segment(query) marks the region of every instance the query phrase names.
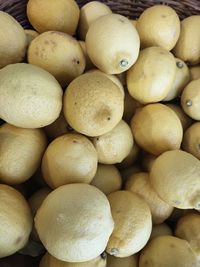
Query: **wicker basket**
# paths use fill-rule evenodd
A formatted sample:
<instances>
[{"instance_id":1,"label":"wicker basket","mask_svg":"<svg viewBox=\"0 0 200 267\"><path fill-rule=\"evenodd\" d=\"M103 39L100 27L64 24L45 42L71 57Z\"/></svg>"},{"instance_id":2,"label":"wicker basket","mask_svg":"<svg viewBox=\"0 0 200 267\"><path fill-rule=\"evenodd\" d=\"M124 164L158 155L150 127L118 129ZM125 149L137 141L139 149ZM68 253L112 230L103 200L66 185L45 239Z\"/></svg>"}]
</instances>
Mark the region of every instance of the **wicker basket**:
<instances>
[{"instance_id":1,"label":"wicker basket","mask_svg":"<svg viewBox=\"0 0 200 267\"><path fill-rule=\"evenodd\" d=\"M179 1L167 0L162 1L154 0L99 0L105 3L115 12L126 16L130 18L135 19L139 17L143 10L150 6L157 4L163 4L168 5L174 8L178 14L181 19L182 19L191 15L195 15L200 14L200 0L177 0ZM21 24L25 28L32 28L27 18L26 13L26 7L28 0L0 0L0 10L7 12L16 18ZM77 0L77 3L81 6L88 2L92 2L89 0Z\"/></svg>"}]
</instances>

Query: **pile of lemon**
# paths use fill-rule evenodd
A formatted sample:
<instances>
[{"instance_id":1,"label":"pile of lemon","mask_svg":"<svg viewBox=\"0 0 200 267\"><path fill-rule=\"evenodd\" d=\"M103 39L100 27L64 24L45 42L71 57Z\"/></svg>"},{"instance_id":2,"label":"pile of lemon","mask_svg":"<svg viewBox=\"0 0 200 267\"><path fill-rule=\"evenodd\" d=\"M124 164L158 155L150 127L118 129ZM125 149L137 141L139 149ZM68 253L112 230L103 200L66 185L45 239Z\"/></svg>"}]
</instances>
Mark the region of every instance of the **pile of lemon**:
<instances>
[{"instance_id":1,"label":"pile of lemon","mask_svg":"<svg viewBox=\"0 0 200 267\"><path fill-rule=\"evenodd\" d=\"M17 252L37 256L46 251L40 262L40 267L196 267L200 265L200 180L200 15L191 16L181 21L175 11L170 6L156 5L145 10L135 22L121 15L113 13L109 7L100 2L94 1L86 4L80 9L74 0L29 0L27 7L27 17L35 30L24 30L16 20L5 12L0 12L0 116L1 120L0 137L0 259L9 256ZM32 195L27 194L27 180L32 180L37 186ZM174 223L172 230L170 222Z\"/></svg>"}]
</instances>

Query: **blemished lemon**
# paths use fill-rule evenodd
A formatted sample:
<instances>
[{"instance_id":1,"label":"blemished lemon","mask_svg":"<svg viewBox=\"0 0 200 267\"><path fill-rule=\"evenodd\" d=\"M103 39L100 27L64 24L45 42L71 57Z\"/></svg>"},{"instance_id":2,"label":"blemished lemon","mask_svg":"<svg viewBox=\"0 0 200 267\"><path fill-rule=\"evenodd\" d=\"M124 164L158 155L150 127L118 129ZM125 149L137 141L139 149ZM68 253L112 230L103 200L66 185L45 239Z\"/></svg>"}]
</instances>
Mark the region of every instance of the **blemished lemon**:
<instances>
[{"instance_id":1,"label":"blemished lemon","mask_svg":"<svg viewBox=\"0 0 200 267\"><path fill-rule=\"evenodd\" d=\"M51 74L39 67L30 64L20 63L15 64L11 64L0 70L0 117L7 122L18 127L27 128L39 128L50 124L58 118L62 107L62 99L63 91L56 79Z\"/></svg>"},{"instance_id":2,"label":"blemished lemon","mask_svg":"<svg viewBox=\"0 0 200 267\"><path fill-rule=\"evenodd\" d=\"M93 185L97 187L99 189L106 195L107 195L113 192L120 190L122 185L122 179L120 173L117 168L113 165L109 164L110 165L103 164L99 164L97 168L96 174L92 180L91 185Z\"/></svg>"},{"instance_id":3,"label":"blemished lemon","mask_svg":"<svg viewBox=\"0 0 200 267\"><path fill-rule=\"evenodd\" d=\"M159 156L158 156L153 165L150 174L150 181L153 187L160 197L170 205L176 207L180 209L200 209L200 193L199 195L200 187L200 182L199 178L200 174L200 161L192 155L184 151L178 150L174 150L165 152Z\"/></svg>"},{"instance_id":4,"label":"blemished lemon","mask_svg":"<svg viewBox=\"0 0 200 267\"><path fill-rule=\"evenodd\" d=\"M195 122L197 123L194 123L185 131L183 139L182 146L183 150L187 151L188 152L193 155L200 160L200 122Z\"/></svg>"},{"instance_id":5,"label":"blemished lemon","mask_svg":"<svg viewBox=\"0 0 200 267\"><path fill-rule=\"evenodd\" d=\"M28 180L36 171L39 167L44 153L47 146L47 139L42 129L26 129L13 126L9 124L5 123L0 128L0 181L7 184L13 185L22 183Z\"/></svg>"},{"instance_id":6,"label":"blemished lemon","mask_svg":"<svg viewBox=\"0 0 200 267\"><path fill-rule=\"evenodd\" d=\"M167 106L173 110L179 118L183 128L183 132L185 132L186 129L192 124L193 120L183 111L182 107L174 103L167 103L166 106Z\"/></svg>"},{"instance_id":7,"label":"blemished lemon","mask_svg":"<svg viewBox=\"0 0 200 267\"><path fill-rule=\"evenodd\" d=\"M169 51L174 47L179 37L180 33L180 21L178 16L175 10L169 6L165 5L155 5L146 9L145 9L138 19L136 24L136 28L139 34L141 42L141 46L144 48L154 46L159 46L164 48Z\"/></svg>"},{"instance_id":8,"label":"blemished lemon","mask_svg":"<svg viewBox=\"0 0 200 267\"><path fill-rule=\"evenodd\" d=\"M176 66L174 56L168 51L161 47L150 47L145 49L141 50L137 61L127 72L127 85L129 93L132 97L138 101L143 104L148 103L158 102L164 99L168 94L172 88L176 73Z\"/></svg>"},{"instance_id":9,"label":"blemished lemon","mask_svg":"<svg viewBox=\"0 0 200 267\"><path fill-rule=\"evenodd\" d=\"M27 202L23 196L18 191L11 187L6 185L0 184L0 204L1 202L0 211L0 218L1 216L0 225L0 258L2 258L13 254L25 246L28 240L30 233L32 229L32 218L30 209Z\"/></svg>"},{"instance_id":10,"label":"blemished lemon","mask_svg":"<svg viewBox=\"0 0 200 267\"><path fill-rule=\"evenodd\" d=\"M139 267L184 267L197 267L197 261L196 256L192 249L187 241L177 238L173 236L158 236L160 237L153 238L143 250L140 255L139 263Z\"/></svg>"},{"instance_id":11,"label":"blemished lemon","mask_svg":"<svg viewBox=\"0 0 200 267\"><path fill-rule=\"evenodd\" d=\"M44 69L53 75L63 87L67 86L72 80L80 75L84 72L85 66L85 57L83 51L80 46L79 42L74 38L68 34L55 31L48 31L41 34L32 41L29 47L28 52L28 62L31 64L36 65Z\"/></svg>"},{"instance_id":12,"label":"blemished lemon","mask_svg":"<svg viewBox=\"0 0 200 267\"><path fill-rule=\"evenodd\" d=\"M115 226L107 245L106 252L111 255L122 258L130 256L136 253L142 249L146 244L149 239L151 233L152 227L152 222L151 213L147 203L137 194L129 192L130 191L117 191L112 193L108 195L108 199L111 207L111 211L113 218Z\"/></svg>"},{"instance_id":13,"label":"blemished lemon","mask_svg":"<svg viewBox=\"0 0 200 267\"><path fill-rule=\"evenodd\" d=\"M91 260L99 256L104 251L110 236L113 230L114 224L112 217L109 203L105 195L100 190L93 186L85 184L70 184L61 186L49 194L42 204L35 217L35 225L40 238L45 247L50 254L60 260L71 262L82 262ZM60 204L64 202L64 206Z\"/></svg>"},{"instance_id":14,"label":"blemished lemon","mask_svg":"<svg viewBox=\"0 0 200 267\"><path fill-rule=\"evenodd\" d=\"M159 103L150 104L143 107L139 109L133 117L131 121L131 126L134 138L137 144L146 151L154 155L158 155L166 151L171 150L179 149L181 144L183 135L183 131L182 126L180 120L176 114L168 107L164 105Z\"/></svg>"},{"instance_id":15,"label":"blemished lemon","mask_svg":"<svg viewBox=\"0 0 200 267\"><path fill-rule=\"evenodd\" d=\"M85 40L86 36L86 35L91 24L96 20L101 17L112 13L112 10L105 4L98 1L92 1L88 3L84 4L80 10L80 16L78 29L78 33L80 37L81 40Z\"/></svg>"},{"instance_id":16,"label":"blemished lemon","mask_svg":"<svg viewBox=\"0 0 200 267\"><path fill-rule=\"evenodd\" d=\"M73 35L75 34L79 19L80 11L79 7L75 0L59 0L58 2L54 0L42 0L44 1L36 0L29 0L27 6L27 15L30 22L35 29L40 33L52 30L57 31L64 32Z\"/></svg>"},{"instance_id":17,"label":"blemished lemon","mask_svg":"<svg viewBox=\"0 0 200 267\"><path fill-rule=\"evenodd\" d=\"M111 131L107 133L100 136L96 137L93 138L93 143L98 155L98 160L100 163L107 164L114 164L119 163L128 156L132 148L134 143L133 136L131 130L129 126L125 121L121 120Z\"/></svg>"},{"instance_id":18,"label":"blemished lemon","mask_svg":"<svg viewBox=\"0 0 200 267\"><path fill-rule=\"evenodd\" d=\"M200 63L200 34L199 29L200 19L200 15L194 15L186 18L181 21L181 30L179 38L174 49L173 50L173 54L174 52L175 56L181 59L186 62L191 63L189 64L194 65Z\"/></svg>"},{"instance_id":19,"label":"blemished lemon","mask_svg":"<svg viewBox=\"0 0 200 267\"><path fill-rule=\"evenodd\" d=\"M0 19L1 27L0 38L1 42L0 49L0 69L6 66L6 65L20 62L24 59L26 51L27 43L26 35L21 25L12 16L5 12L1 11L0 12Z\"/></svg>"},{"instance_id":20,"label":"blemished lemon","mask_svg":"<svg viewBox=\"0 0 200 267\"><path fill-rule=\"evenodd\" d=\"M188 241L191 247L192 247L198 258L199 263L200 261L200 235L199 231L200 219L200 215L198 212L190 211L190 212L184 215L178 220L175 231L175 236L180 237L178 238L184 239Z\"/></svg>"},{"instance_id":21,"label":"blemished lemon","mask_svg":"<svg viewBox=\"0 0 200 267\"><path fill-rule=\"evenodd\" d=\"M199 89L200 83L200 79L198 79L190 82L184 89L181 96L181 105L185 113L190 117L195 120L200 120L200 111L199 107L200 99L200 93Z\"/></svg>"},{"instance_id":22,"label":"blemished lemon","mask_svg":"<svg viewBox=\"0 0 200 267\"><path fill-rule=\"evenodd\" d=\"M186 85L189 83L190 79L190 74L189 69L185 62L177 58L175 58L176 62L176 72L174 81L173 85L170 90L168 94L163 100L164 101L170 101L181 95L181 93Z\"/></svg>"},{"instance_id":23,"label":"blemished lemon","mask_svg":"<svg viewBox=\"0 0 200 267\"><path fill-rule=\"evenodd\" d=\"M88 54L94 65L102 71L108 74L117 74L125 71L131 67L136 61L138 57L139 52L140 42L138 34L135 28L131 23L128 18L118 14L109 14L98 19L90 26L86 36L86 47Z\"/></svg>"},{"instance_id":24,"label":"blemished lemon","mask_svg":"<svg viewBox=\"0 0 200 267\"><path fill-rule=\"evenodd\" d=\"M108 254L107 262L107 266L110 267L138 267L139 258L137 254L131 255L133 256L125 257L121 258L112 256Z\"/></svg>"},{"instance_id":25,"label":"blemished lemon","mask_svg":"<svg viewBox=\"0 0 200 267\"><path fill-rule=\"evenodd\" d=\"M153 224L159 224L164 222L171 214L173 210L173 207L169 205L159 197L157 193L151 185L150 183L149 174L144 172L140 172L133 175L126 181L125 185L125 189L129 191L137 194L146 201L147 205L148 204L151 211L152 218Z\"/></svg>"},{"instance_id":26,"label":"blemished lemon","mask_svg":"<svg viewBox=\"0 0 200 267\"><path fill-rule=\"evenodd\" d=\"M107 258L103 256L99 256L89 261L77 263L72 263L64 261L61 261L52 256L48 253L46 253L41 260L40 263L39 267L106 267Z\"/></svg>"},{"instance_id":27,"label":"blemished lemon","mask_svg":"<svg viewBox=\"0 0 200 267\"><path fill-rule=\"evenodd\" d=\"M99 136L104 134L112 130L120 121L123 115L124 99L119 87L103 74L97 73L86 73L73 80L69 85L64 95L64 114L68 122L72 128L81 133L90 136Z\"/></svg>"},{"instance_id":28,"label":"blemished lemon","mask_svg":"<svg viewBox=\"0 0 200 267\"><path fill-rule=\"evenodd\" d=\"M150 235L150 240L156 237L160 236L164 236L168 235L172 236L173 234L171 228L165 223L160 223L162 224L154 225L152 228L151 237Z\"/></svg>"},{"instance_id":29,"label":"blemished lemon","mask_svg":"<svg viewBox=\"0 0 200 267\"><path fill-rule=\"evenodd\" d=\"M48 185L52 188L56 188L62 185L73 183L90 183L95 175L97 168L97 161L98 163L97 153L91 141L81 134L76 134L71 133L65 134L55 139L50 143L45 152L42 161L42 173L45 180Z\"/></svg>"}]
</instances>

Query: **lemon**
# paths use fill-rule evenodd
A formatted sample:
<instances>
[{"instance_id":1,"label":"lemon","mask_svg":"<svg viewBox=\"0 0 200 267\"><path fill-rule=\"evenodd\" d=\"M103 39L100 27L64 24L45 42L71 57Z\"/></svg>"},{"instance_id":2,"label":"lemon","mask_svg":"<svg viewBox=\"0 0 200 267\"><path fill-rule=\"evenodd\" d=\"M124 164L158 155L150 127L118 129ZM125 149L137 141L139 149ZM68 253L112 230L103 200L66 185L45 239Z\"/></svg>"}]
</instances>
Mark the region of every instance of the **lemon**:
<instances>
[{"instance_id":1,"label":"lemon","mask_svg":"<svg viewBox=\"0 0 200 267\"><path fill-rule=\"evenodd\" d=\"M104 251L114 226L109 203L105 195L100 190L93 186L85 184L70 184L61 186L52 192L46 197L39 210L37 211L35 219L35 226L41 240L48 252L59 260L70 262L82 262L91 260L99 256ZM65 205L61 205L62 202Z\"/></svg>"},{"instance_id":2,"label":"lemon","mask_svg":"<svg viewBox=\"0 0 200 267\"><path fill-rule=\"evenodd\" d=\"M140 38L142 47L145 48L145 47L158 46L162 47L169 51L174 47L179 37L180 33L180 21L178 16L175 10L169 6L165 5L155 5L144 10L137 21L136 28L138 31Z\"/></svg>"},{"instance_id":3,"label":"lemon","mask_svg":"<svg viewBox=\"0 0 200 267\"><path fill-rule=\"evenodd\" d=\"M134 138L137 144L146 151L154 155L158 155L166 151L171 150L179 149L181 144L183 135L183 131L182 126L180 120L176 114L168 107L159 103L154 104L150 104L143 107L139 109L137 113L133 117L131 123L132 133L133 131Z\"/></svg>"},{"instance_id":4,"label":"lemon","mask_svg":"<svg viewBox=\"0 0 200 267\"><path fill-rule=\"evenodd\" d=\"M192 155L186 152L179 150L175 150L173 151L168 151L160 155L155 161L152 167L150 174L150 181L153 187L160 197L170 205L176 207L180 209L200 209L200 193L199 195L200 187L200 182L199 178L200 172L200 164L199 160Z\"/></svg>"},{"instance_id":5,"label":"lemon","mask_svg":"<svg viewBox=\"0 0 200 267\"><path fill-rule=\"evenodd\" d=\"M161 47L148 47L150 48L143 49L140 53L137 61L127 72L127 85L129 93L132 97L138 101L143 104L148 103L158 102L164 99L168 94L172 88L176 73L176 66L174 56L168 51Z\"/></svg>"},{"instance_id":6,"label":"lemon","mask_svg":"<svg viewBox=\"0 0 200 267\"><path fill-rule=\"evenodd\" d=\"M130 256L141 250L146 244L150 236L152 228L152 224L151 213L149 208L146 202L140 197L136 194L125 190L123 191L117 191L112 193L108 195L108 199L111 207L111 210L115 225L114 230L109 239L106 250L108 254L121 258Z\"/></svg>"}]
</instances>

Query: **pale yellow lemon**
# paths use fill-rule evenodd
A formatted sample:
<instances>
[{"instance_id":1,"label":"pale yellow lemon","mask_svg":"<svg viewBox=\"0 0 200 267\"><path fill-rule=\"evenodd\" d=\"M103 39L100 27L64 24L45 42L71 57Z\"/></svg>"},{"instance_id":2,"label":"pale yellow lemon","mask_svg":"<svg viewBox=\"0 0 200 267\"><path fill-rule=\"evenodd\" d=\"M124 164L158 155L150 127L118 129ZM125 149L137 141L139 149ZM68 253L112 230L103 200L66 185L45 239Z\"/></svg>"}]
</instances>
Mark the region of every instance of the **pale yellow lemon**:
<instances>
[{"instance_id":1,"label":"pale yellow lemon","mask_svg":"<svg viewBox=\"0 0 200 267\"><path fill-rule=\"evenodd\" d=\"M170 205L176 207L180 209L200 209L200 182L199 178L200 172L200 161L192 155L184 151L178 150L174 150L165 152L159 156L158 156L153 165L150 174L150 181L153 187L160 197Z\"/></svg>"},{"instance_id":2,"label":"pale yellow lemon","mask_svg":"<svg viewBox=\"0 0 200 267\"><path fill-rule=\"evenodd\" d=\"M97 136L102 135L112 130L120 121L122 117L124 104L123 96L119 89L119 87L103 74L97 73L86 73L73 80L69 85L64 95L64 114L69 124L77 131L83 134L90 136Z\"/></svg>"},{"instance_id":3,"label":"pale yellow lemon","mask_svg":"<svg viewBox=\"0 0 200 267\"><path fill-rule=\"evenodd\" d=\"M50 143L45 152L42 161L42 173L47 184L52 188L56 188L60 186L65 184L76 183L90 183L95 175L97 168L97 153L93 145L90 140L83 136L79 134L68 133L61 136L55 139Z\"/></svg>"},{"instance_id":4,"label":"pale yellow lemon","mask_svg":"<svg viewBox=\"0 0 200 267\"><path fill-rule=\"evenodd\" d=\"M137 21L136 28L139 34L141 42L141 46L144 47L159 46L164 48L169 51L174 47L179 37L180 33L180 21L178 16L175 10L169 6L165 5L155 5L144 10L140 16Z\"/></svg>"},{"instance_id":5,"label":"pale yellow lemon","mask_svg":"<svg viewBox=\"0 0 200 267\"><path fill-rule=\"evenodd\" d=\"M107 164L114 164L119 163L127 157L131 150L134 143L133 136L131 130L129 126L125 121L121 120L111 131L107 133L100 136L96 137L93 138L93 143L98 155L98 160L100 163Z\"/></svg>"},{"instance_id":6,"label":"pale yellow lemon","mask_svg":"<svg viewBox=\"0 0 200 267\"><path fill-rule=\"evenodd\" d=\"M173 85L174 80L176 73L176 66L174 56L168 51L161 47L151 47L141 50L137 61L127 72L127 85L129 93L133 98L142 103L149 103L158 102L162 100L167 96L171 89Z\"/></svg>"},{"instance_id":7,"label":"pale yellow lemon","mask_svg":"<svg viewBox=\"0 0 200 267\"><path fill-rule=\"evenodd\" d=\"M108 254L121 258L130 256L136 253L142 249L146 244L149 239L151 233L152 227L152 222L151 213L147 203L137 194L129 192L130 191L117 191L112 193L108 195L108 199L111 207L111 210L115 225L112 233L108 242L106 250Z\"/></svg>"},{"instance_id":8,"label":"pale yellow lemon","mask_svg":"<svg viewBox=\"0 0 200 267\"><path fill-rule=\"evenodd\" d=\"M114 226L109 203L105 195L100 190L93 186L85 184L70 184L61 186L49 194L42 204L35 217L35 225L40 238L45 247L50 254L60 260L77 263L91 260L99 256L104 251ZM61 205L62 202L65 205Z\"/></svg>"},{"instance_id":9,"label":"pale yellow lemon","mask_svg":"<svg viewBox=\"0 0 200 267\"><path fill-rule=\"evenodd\" d=\"M83 52L78 41L74 38L68 34L54 31L49 31L41 34L32 41L29 47L28 52L28 62L31 64L36 65L46 70L54 76L63 87L70 83L73 79L77 77L83 73L85 68L85 57Z\"/></svg>"},{"instance_id":10,"label":"pale yellow lemon","mask_svg":"<svg viewBox=\"0 0 200 267\"><path fill-rule=\"evenodd\" d=\"M105 194L107 195L113 192L120 190L122 185L122 179L120 173L116 167L114 166L116 165L110 165L99 164L97 168L96 174L92 180L91 185L93 185L97 187L99 189Z\"/></svg>"},{"instance_id":11,"label":"pale yellow lemon","mask_svg":"<svg viewBox=\"0 0 200 267\"><path fill-rule=\"evenodd\" d=\"M25 129L13 126L6 123L0 127L0 181L4 183L13 185L22 183L29 179L36 171L39 167L44 153L47 146L47 140L43 130L41 129Z\"/></svg>"},{"instance_id":12,"label":"pale yellow lemon","mask_svg":"<svg viewBox=\"0 0 200 267\"><path fill-rule=\"evenodd\" d=\"M180 58L180 59L193 65L200 63L200 34L199 29L200 19L200 15L195 15L187 17L181 21L181 30L179 38L173 51L176 57Z\"/></svg>"},{"instance_id":13,"label":"pale yellow lemon","mask_svg":"<svg viewBox=\"0 0 200 267\"><path fill-rule=\"evenodd\" d=\"M125 189L129 191L137 194L143 198L149 206L149 207L151 211L153 224L160 224L162 223L169 217L173 210L173 207L171 206L161 199L150 183L149 174L144 172L140 172L133 175L127 180L125 185Z\"/></svg>"},{"instance_id":14,"label":"pale yellow lemon","mask_svg":"<svg viewBox=\"0 0 200 267\"><path fill-rule=\"evenodd\" d=\"M30 22L35 29L40 33L45 32L51 30L63 32L73 35L75 34L79 19L80 11L78 5L75 0L61 0L57 1L53 0L42 0L44 1L36 0L29 0L27 6L27 15Z\"/></svg>"},{"instance_id":15,"label":"pale yellow lemon","mask_svg":"<svg viewBox=\"0 0 200 267\"><path fill-rule=\"evenodd\" d=\"M0 70L0 117L5 120L5 121L18 127L27 128L39 128L50 124L58 118L62 107L62 97L63 91L59 84L51 74L37 66L23 63L18 63L9 65Z\"/></svg>"},{"instance_id":16,"label":"pale yellow lemon","mask_svg":"<svg viewBox=\"0 0 200 267\"><path fill-rule=\"evenodd\" d=\"M195 120L200 120L200 111L199 107L200 97L200 93L199 89L200 83L200 79L198 79L190 82L184 89L181 96L181 105L185 113L190 117Z\"/></svg>"},{"instance_id":17,"label":"pale yellow lemon","mask_svg":"<svg viewBox=\"0 0 200 267\"><path fill-rule=\"evenodd\" d=\"M138 34L136 30L132 25L128 18L118 14L111 14L99 18L90 26L86 36L86 46L88 54L95 66L104 72L110 74L117 74L125 71L131 67L136 61L138 57L139 51L140 42Z\"/></svg>"},{"instance_id":18,"label":"pale yellow lemon","mask_svg":"<svg viewBox=\"0 0 200 267\"><path fill-rule=\"evenodd\" d=\"M138 110L138 111L133 117L131 121L131 126L135 141L142 148L146 151L154 155L158 155L166 151L171 150L179 149L181 144L183 135L183 131L182 126L180 120L176 114L168 107L159 103L154 104L150 104L143 107Z\"/></svg>"},{"instance_id":19,"label":"pale yellow lemon","mask_svg":"<svg viewBox=\"0 0 200 267\"><path fill-rule=\"evenodd\" d=\"M112 13L112 10L105 4L101 2L97 1L91 1L91 2L84 4L80 10L80 16L78 29L78 33L81 39L81 40L85 40L86 36L86 35L91 24L96 20L101 17Z\"/></svg>"}]
</instances>

